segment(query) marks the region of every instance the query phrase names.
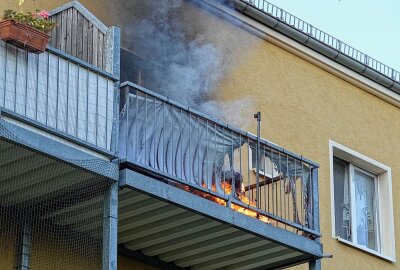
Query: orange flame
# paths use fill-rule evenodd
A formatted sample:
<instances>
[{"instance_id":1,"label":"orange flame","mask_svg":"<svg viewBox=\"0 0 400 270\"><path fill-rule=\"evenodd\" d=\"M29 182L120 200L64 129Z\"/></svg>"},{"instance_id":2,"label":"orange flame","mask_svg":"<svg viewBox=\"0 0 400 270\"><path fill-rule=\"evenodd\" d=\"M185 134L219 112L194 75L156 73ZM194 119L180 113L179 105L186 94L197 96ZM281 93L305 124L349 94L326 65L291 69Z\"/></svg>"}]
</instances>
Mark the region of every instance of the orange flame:
<instances>
[{"instance_id":1,"label":"orange flame","mask_svg":"<svg viewBox=\"0 0 400 270\"><path fill-rule=\"evenodd\" d=\"M234 203L232 203L230 208L237 212L242 213L246 215L251 217L256 218L266 223L271 223L270 219L254 210L244 207ZM183 189L196 195L212 201L217 203L223 206L227 206L227 202L223 199L211 194L198 190L192 188L188 186L182 186L182 190ZM238 200L247 205L251 207L256 207L256 203L245 196L244 185L242 184L240 190L236 195ZM230 195L232 192L232 186L226 182L221 183L221 187L224 191L226 195ZM217 192L216 186L213 183L211 190ZM206 184L203 181L202 186L205 188L207 188Z\"/></svg>"}]
</instances>

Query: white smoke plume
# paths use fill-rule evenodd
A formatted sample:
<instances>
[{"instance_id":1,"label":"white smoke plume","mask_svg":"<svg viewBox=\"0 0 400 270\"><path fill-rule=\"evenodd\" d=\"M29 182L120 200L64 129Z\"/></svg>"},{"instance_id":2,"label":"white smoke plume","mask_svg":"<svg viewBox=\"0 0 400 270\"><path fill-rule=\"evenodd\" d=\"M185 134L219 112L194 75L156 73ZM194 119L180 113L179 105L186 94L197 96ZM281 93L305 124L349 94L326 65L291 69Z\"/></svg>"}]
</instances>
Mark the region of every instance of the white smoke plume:
<instances>
[{"instance_id":1,"label":"white smoke plume","mask_svg":"<svg viewBox=\"0 0 400 270\"><path fill-rule=\"evenodd\" d=\"M160 67L152 70L151 80L154 80L152 90L181 103L229 123L242 128L249 118L243 115L252 115L248 110L253 106L254 101L250 99L219 102L212 100L213 93L218 90L218 84L227 73L229 68L225 63L222 52L207 40L200 31L193 37L193 33L189 36L180 16L185 4L183 0L154 0L145 2L146 10L152 10L151 15L140 21L133 26L130 34L132 42L127 49L139 54L142 58L147 59L155 63Z\"/></svg>"}]
</instances>

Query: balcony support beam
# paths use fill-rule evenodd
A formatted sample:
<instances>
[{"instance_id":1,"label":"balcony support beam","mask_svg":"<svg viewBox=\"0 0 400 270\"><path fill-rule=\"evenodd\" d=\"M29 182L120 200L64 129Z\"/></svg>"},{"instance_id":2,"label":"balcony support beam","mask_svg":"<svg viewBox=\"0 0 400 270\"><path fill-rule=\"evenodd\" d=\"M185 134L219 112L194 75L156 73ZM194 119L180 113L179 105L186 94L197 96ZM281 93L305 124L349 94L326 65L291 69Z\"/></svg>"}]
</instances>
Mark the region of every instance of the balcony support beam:
<instances>
[{"instance_id":1,"label":"balcony support beam","mask_svg":"<svg viewBox=\"0 0 400 270\"><path fill-rule=\"evenodd\" d=\"M103 253L102 260L103 258L102 266L103 264L102 270L117 270L118 244L118 183L116 182L112 184L107 193L104 202L104 206L103 229Z\"/></svg>"},{"instance_id":2,"label":"balcony support beam","mask_svg":"<svg viewBox=\"0 0 400 270\"><path fill-rule=\"evenodd\" d=\"M20 232L17 239L16 256L16 268L14 269L21 270L29 270L30 268L31 246L31 240L32 236L31 233L31 229L29 223L25 222L26 223L22 224Z\"/></svg>"}]
</instances>

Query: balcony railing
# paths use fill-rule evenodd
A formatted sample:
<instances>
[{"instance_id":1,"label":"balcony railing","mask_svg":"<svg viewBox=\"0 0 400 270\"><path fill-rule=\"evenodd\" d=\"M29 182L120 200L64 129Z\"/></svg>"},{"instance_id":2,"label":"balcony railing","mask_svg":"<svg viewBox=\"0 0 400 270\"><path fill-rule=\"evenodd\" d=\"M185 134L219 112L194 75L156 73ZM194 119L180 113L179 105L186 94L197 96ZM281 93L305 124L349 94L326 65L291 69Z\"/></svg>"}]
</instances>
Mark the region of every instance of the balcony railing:
<instances>
[{"instance_id":1,"label":"balcony railing","mask_svg":"<svg viewBox=\"0 0 400 270\"><path fill-rule=\"evenodd\" d=\"M115 106L115 96L114 83L117 79L108 73L54 48L49 48L45 53L38 55L32 54L0 41L0 106L2 113L60 136L94 149L111 153L116 151L114 145L115 138L114 134L117 117Z\"/></svg>"},{"instance_id":2,"label":"balcony railing","mask_svg":"<svg viewBox=\"0 0 400 270\"><path fill-rule=\"evenodd\" d=\"M120 86L122 91L120 121L120 154L136 167L162 176L169 183L177 187L247 215L288 230L315 238L319 236L318 211L318 183L317 164L303 157L290 152L256 136L227 125L134 84L125 83Z\"/></svg>"},{"instance_id":3,"label":"balcony railing","mask_svg":"<svg viewBox=\"0 0 400 270\"><path fill-rule=\"evenodd\" d=\"M400 82L400 72L367 55L342 41L332 36L310 24L274 5L265 0L239 0L249 4L288 25L336 50L348 56L395 81Z\"/></svg>"}]
</instances>

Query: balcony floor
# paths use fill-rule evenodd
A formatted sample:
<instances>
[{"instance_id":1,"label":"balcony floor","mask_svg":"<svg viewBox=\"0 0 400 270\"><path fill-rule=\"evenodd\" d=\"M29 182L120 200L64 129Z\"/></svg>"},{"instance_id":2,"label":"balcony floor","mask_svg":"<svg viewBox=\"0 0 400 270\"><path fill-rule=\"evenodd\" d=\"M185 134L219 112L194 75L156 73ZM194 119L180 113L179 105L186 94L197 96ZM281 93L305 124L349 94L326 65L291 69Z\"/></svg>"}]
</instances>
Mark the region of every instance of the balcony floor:
<instances>
[{"instance_id":1,"label":"balcony floor","mask_svg":"<svg viewBox=\"0 0 400 270\"><path fill-rule=\"evenodd\" d=\"M276 269L301 263L322 257L322 246L318 242L285 230L278 228L242 214L225 207L169 185L153 178L129 169L123 169L121 173L120 185L125 188L120 190L119 203L119 244L132 251L138 251L143 254L152 257L156 257L164 262L172 263L181 268L198 270L227 269Z\"/></svg>"}]
</instances>

